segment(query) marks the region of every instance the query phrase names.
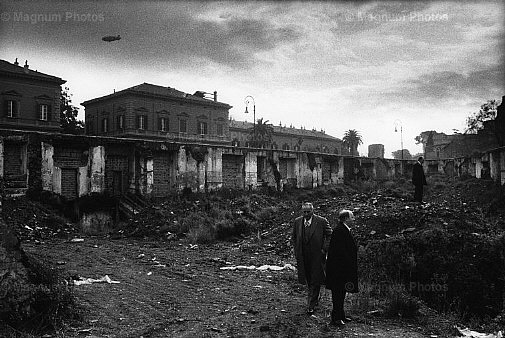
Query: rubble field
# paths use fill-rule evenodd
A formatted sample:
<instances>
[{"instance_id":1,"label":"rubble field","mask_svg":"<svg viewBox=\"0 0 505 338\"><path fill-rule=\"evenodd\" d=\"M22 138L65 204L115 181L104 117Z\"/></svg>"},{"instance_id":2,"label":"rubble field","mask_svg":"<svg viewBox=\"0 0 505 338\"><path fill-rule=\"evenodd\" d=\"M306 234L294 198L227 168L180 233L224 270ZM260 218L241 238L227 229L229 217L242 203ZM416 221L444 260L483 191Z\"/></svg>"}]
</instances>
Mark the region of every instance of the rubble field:
<instances>
[{"instance_id":1,"label":"rubble field","mask_svg":"<svg viewBox=\"0 0 505 338\"><path fill-rule=\"evenodd\" d=\"M502 188L496 187L492 181L451 179L437 176L430 177L423 205L412 202L412 188L409 182L357 182L337 187L283 192L238 192L201 194L155 201L134 218L120 223L108 234L101 236L83 236L77 225L60 216L49 206L22 198L5 201L2 214L4 221L20 239L22 249L31 257L52 262L72 286L76 306L81 316L80 320L65 321L56 327L56 332L43 332L44 337L347 337L357 336L406 337L444 336L443 325L432 325L440 318L422 302L419 315L412 319L391 318L382 314L384 309L379 304L363 306L360 294L347 296L345 305L355 320L342 329L328 327L331 304L331 292L322 289L322 301L314 316L307 316L305 312L305 288L297 283L290 241L292 220L300 214L302 201L313 201L316 213L325 217L334 225L339 210L346 208L354 210L357 220L353 232L361 251L370 242L402 239L435 228L460 231L473 236L500 237L505 233L505 201ZM23 336L12 332L11 336ZM455 323L446 323L449 328Z\"/></svg>"}]
</instances>

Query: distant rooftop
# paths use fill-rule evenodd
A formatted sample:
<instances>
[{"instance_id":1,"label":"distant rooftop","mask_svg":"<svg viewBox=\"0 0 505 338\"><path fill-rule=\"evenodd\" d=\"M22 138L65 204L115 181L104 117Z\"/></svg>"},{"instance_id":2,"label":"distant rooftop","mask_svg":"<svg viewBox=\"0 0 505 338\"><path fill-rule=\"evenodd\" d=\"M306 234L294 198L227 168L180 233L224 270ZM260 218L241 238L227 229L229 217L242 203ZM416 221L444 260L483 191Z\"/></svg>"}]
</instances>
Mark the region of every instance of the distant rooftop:
<instances>
[{"instance_id":1,"label":"distant rooftop","mask_svg":"<svg viewBox=\"0 0 505 338\"><path fill-rule=\"evenodd\" d=\"M335 141L340 141L340 139L327 134L322 131L303 129L296 128L292 127L288 127L272 125L274 132L277 133L287 134L301 136L311 136L320 138L324 138ZM229 120L229 126L231 130L233 128L247 130L253 128L253 123L251 122L243 121Z\"/></svg>"},{"instance_id":2,"label":"distant rooftop","mask_svg":"<svg viewBox=\"0 0 505 338\"><path fill-rule=\"evenodd\" d=\"M229 109L231 106L225 103L218 102L211 99L208 99L198 95L190 94L185 93L174 88L150 84L148 83L142 83L142 84L127 88L123 90L115 92L111 94L89 100L82 103L84 105L94 102L96 102L112 97L129 93L135 93L154 96L158 96L175 98L183 100L189 100L213 105L217 105L225 107ZM194 94L203 94L203 92L197 92Z\"/></svg>"},{"instance_id":3,"label":"distant rooftop","mask_svg":"<svg viewBox=\"0 0 505 338\"><path fill-rule=\"evenodd\" d=\"M4 60L0 60L0 73L7 75L11 75L24 77L35 78L55 82L62 84L66 82L66 81L58 77L42 73L35 70L29 69L28 61L25 61L25 66L19 66L16 59L15 63L11 63Z\"/></svg>"}]
</instances>

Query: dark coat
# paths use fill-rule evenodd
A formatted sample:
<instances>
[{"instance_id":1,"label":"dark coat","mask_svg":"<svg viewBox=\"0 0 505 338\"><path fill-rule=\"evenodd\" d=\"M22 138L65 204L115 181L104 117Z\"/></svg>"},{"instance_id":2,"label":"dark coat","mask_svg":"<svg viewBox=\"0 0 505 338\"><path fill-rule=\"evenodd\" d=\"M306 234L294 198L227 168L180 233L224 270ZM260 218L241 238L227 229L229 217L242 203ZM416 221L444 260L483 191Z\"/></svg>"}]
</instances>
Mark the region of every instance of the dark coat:
<instances>
[{"instance_id":1,"label":"dark coat","mask_svg":"<svg viewBox=\"0 0 505 338\"><path fill-rule=\"evenodd\" d=\"M326 288L333 290L340 290L344 289L348 292L356 293L358 289L357 246L352 235L347 227L340 221L333 230L329 247L328 252L326 268Z\"/></svg>"},{"instance_id":2,"label":"dark coat","mask_svg":"<svg viewBox=\"0 0 505 338\"><path fill-rule=\"evenodd\" d=\"M423 167L418 161L414 165L412 173L412 183L416 186L420 186L427 185L427 184L424 172Z\"/></svg>"},{"instance_id":3,"label":"dark coat","mask_svg":"<svg viewBox=\"0 0 505 338\"><path fill-rule=\"evenodd\" d=\"M296 259L298 274L298 281L302 284L307 284L307 279L306 274L308 274L311 284L323 284L325 277L325 267L326 255L332 231L327 219L313 214L311 226L307 230L305 234L309 238L308 252L305 252L309 263L307 267L304 259L304 240L303 236L304 226L303 216L296 218L293 224L292 244L294 249L294 254Z\"/></svg>"}]
</instances>

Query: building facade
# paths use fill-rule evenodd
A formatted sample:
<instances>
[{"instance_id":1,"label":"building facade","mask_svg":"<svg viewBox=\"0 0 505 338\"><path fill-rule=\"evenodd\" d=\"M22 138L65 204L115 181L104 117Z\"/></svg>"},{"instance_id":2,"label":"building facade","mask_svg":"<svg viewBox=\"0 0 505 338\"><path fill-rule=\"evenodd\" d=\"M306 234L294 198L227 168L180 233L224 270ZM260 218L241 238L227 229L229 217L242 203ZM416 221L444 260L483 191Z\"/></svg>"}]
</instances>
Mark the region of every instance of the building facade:
<instances>
[{"instance_id":1,"label":"building facade","mask_svg":"<svg viewBox=\"0 0 505 338\"><path fill-rule=\"evenodd\" d=\"M304 151L335 154L343 154L344 148L341 140L329 135L322 131L299 129L291 127L276 126L272 126L273 129L271 149L276 149L285 150ZM242 121L229 120L229 126L231 141L234 146L248 147L251 139L251 133L253 129L253 123Z\"/></svg>"},{"instance_id":2,"label":"building facade","mask_svg":"<svg viewBox=\"0 0 505 338\"><path fill-rule=\"evenodd\" d=\"M217 91L212 99L207 99L204 92L197 92L192 95L177 90L173 88L144 83L105 96L89 100L82 103L85 108L86 134L90 135L124 137L138 137L159 140L225 144L230 142L228 123L229 110L232 106L217 101Z\"/></svg>"},{"instance_id":3,"label":"building facade","mask_svg":"<svg viewBox=\"0 0 505 338\"><path fill-rule=\"evenodd\" d=\"M0 60L0 89L1 101L0 128L6 128L24 130L36 130L52 132L58 132L61 130L60 123L60 111L61 87L66 81L58 77L45 74L30 69L27 60L22 68L16 60L13 64L4 60Z\"/></svg>"}]
</instances>

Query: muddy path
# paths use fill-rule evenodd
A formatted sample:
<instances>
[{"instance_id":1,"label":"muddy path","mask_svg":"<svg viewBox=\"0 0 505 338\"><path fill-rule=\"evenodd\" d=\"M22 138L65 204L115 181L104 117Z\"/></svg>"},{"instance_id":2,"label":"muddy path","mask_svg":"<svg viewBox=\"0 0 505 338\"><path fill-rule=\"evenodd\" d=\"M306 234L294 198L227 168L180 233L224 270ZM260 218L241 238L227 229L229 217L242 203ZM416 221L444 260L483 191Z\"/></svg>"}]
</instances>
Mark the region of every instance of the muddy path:
<instances>
[{"instance_id":1,"label":"muddy path","mask_svg":"<svg viewBox=\"0 0 505 338\"><path fill-rule=\"evenodd\" d=\"M118 283L96 283L74 286L77 303L82 309L84 320L78 325L66 327L61 334L67 337L369 337L426 337L421 328L404 322L393 322L382 319L370 318L363 314L350 313L357 319L343 329L335 329L328 327L331 298L329 291L324 290L320 307L313 317L305 315L305 289L296 282L294 270L286 269L280 271L236 269L223 271L222 267L240 265L251 266L295 264L291 257L281 257L263 249L259 242L257 246L244 243L220 243L207 246L193 245L183 240L162 242L126 239L113 240L93 237L84 237L82 242L73 242L61 239L52 239L37 243L24 243L25 251L58 263L59 267L69 272L76 281L80 277L97 279L106 275Z\"/></svg>"}]
</instances>

